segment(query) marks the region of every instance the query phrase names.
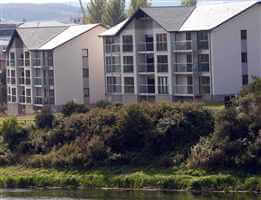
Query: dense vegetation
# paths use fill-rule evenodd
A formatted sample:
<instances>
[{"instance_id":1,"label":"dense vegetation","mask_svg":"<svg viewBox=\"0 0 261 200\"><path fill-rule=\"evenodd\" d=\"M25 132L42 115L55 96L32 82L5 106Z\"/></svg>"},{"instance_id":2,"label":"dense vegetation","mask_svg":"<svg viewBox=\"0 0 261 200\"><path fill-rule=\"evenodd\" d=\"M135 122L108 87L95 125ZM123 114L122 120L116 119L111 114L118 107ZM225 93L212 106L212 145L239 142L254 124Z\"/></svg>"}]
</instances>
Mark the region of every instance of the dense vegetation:
<instances>
[{"instance_id":1,"label":"dense vegetation","mask_svg":"<svg viewBox=\"0 0 261 200\"><path fill-rule=\"evenodd\" d=\"M229 184L236 190L240 181L244 180L240 187L245 188L247 184L254 188L261 188L261 179L246 176L254 172L258 174L261 163L261 114L261 79L257 80L241 91L240 96L225 108L217 112L210 111L200 104L191 102L183 103L144 103L128 105L112 105L107 102L99 102L95 108L89 109L82 105L75 104L71 102L64 106L62 113L55 115L46 109L36 116L36 125L22 126L14 119L5 120L1 128L0 153L0 165L17 165L32 168L43 168L69 170L82 170L86 171L99 168L114 168L121 169L125 166L130 167L193 170L197 169L204 170L204 175L199 171L188 177L186 173L171 174L161 179L143 174L133 175L135 182L137 177L143 181L140 187L146 186L145 182L154 187L151 181L160 184L157 186L179 189L192 189L204 187L212 184L215 190L224 189ZM129 185L131 180L123 176L115 176L115 180L121 187L137 187ZM236 178L227 174L221 175L215 175L216 172L224 172L229 171L240 175ZM106 177L103 184L111 186Z\"/></svg>"}]
</instances>

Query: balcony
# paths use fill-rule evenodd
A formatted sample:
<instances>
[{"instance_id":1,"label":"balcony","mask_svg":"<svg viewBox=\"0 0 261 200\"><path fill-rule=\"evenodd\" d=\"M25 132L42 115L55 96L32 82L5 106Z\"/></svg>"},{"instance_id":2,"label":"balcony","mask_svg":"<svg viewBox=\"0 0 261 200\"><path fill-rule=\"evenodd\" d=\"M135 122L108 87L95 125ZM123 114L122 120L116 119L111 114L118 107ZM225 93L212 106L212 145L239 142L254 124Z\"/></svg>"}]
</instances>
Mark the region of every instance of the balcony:
<instances>
[{"instance_id":1,"label":"balcony","mask_svg":"<svg viewBox=\"0 0 261 200\"><path fill-rule=\"evenodd\" d=\"M18 84L23 85L25 84L25 80L24 77L22 77L18 79Z\"/></svg>"},{"instance_id":2,"label":"balcony","mask_svg":"<svg viewBox=\"0 0 261 200\"><path fill-rule=\"evenodd\" d=\"M31 85L31 79L30 78L26 78L25 81L26 86L27 85Z\"/></svg>"},{"instance_id":3,"label":"balcony","mask_svg":"<svg viewBox=\"0 0 261 200\"><path fill-rule=\"evenodd\" d=\"M105 46L105 52L108 53L119 53L120 51L120 44L108 44L106 45Z\"/></svg>"},{"instance_id":4,"label":"balcony","mask_svg":"<svg viewBox=\"0 0 261 200\"><path fill-rule=\"evenodd\" d=\"M155 94L155 85L153 84L142 84L140 85L139 86L139 93L148 94Z\"/></svg>"},{"instance_id":5,"label":"balcony","mask_svg":"<svg viewBox=\"0 0 261 200\"><path fill-rule=\"evenodd\" d=\"M121 72L121 65L119 64L110 64L108 65L107 63L106 68L106 73L112 73Z\"/></svg>"},{"instance_id":6,"label":"balcony","mask_svg":"<svg viewBox=\"0 0 261 200\"><path fill-rule=\"evenodd\" d=\"M42 78L33 78L33 83L34 85L38 85L41 86L42 84Z\"/></svg>"},{"instance_id":7,"label":"balcony","mask_svg":"<svg viewBox=\"0 0 261 200\"><path fill-rule=\"evenodd\" d=\"M24 60L25 59L17 59L17 66L19 67L23 67L25 63Z\"/></svg>"},{"instance_id":8,"label":"balcony","mask_svg":"<svg viewBox=\"0 0 261 200\"><path fill-rule=\"evenodd\" d=\"M190 40L187 40L183 41L178 41L174 42L173 47L173 51L176 52L191 52L192 50L192 41Z\"/></svg>"},{"instance_id":9,"label":"balcony","mask_svg":"<svg viewBox=\"0 0 261 200\"><path fill-rule=\"evenodd\" d=\"M38 96L34 98L34 104L41 105L43 105L43 98L44 97Z\"/></svg>"},{"instance_id":10,"label":"balcony","mask_svg":"<svg viewBox=\"0 0 261 200\"><path fill-rule=\"evenodd\" d=\"M155 72L155 68L153 63L149 64L143 63L145 64L139 64L138 67L138 72L141 73L154 73Z\"/></svg>"},{"instance_id":11,"label":"balcony","mask_svg":"<svg viewBox=\"0 0 261 200\"><path fill-rule=\"evenodd\" d=\"M141 42L143 43L139 43L137 47L137 50L140 52L153 52L154 50L154 43L152 42Z\"/></svg>"},{"instance_id":12,"label":"balcony","mask_svg":"<svg viewBox=\"0 0 261 200\"><path fill-rule=\"evenodd\" d=\"M41 66L41 59L39 58L34 58L36 59L32 59L32 66L37 66L35 67L40 66Z\"/></svg>"},{"instance_id":13,"label":"balcony","mask_svg":"<svg viewBox=\"0 0 261 200\"><path fill-rule=\"evenodd\" d=\"M157 66L157 72L162 73L168 73L168 64L166 63L158 63Z\"/></svg>"},{"instance_id":14,"label":"balcony","mask_svg":"<svg viewBox=\"0 0 261 200\"><path fill-rule=\"evenodd\" d=\"M26 100L25 96L21 95L20 97L19 95L19 103L25 103L26 101Z\"/></svg>"},{"instance_id":15,"label":"balcony","mask_svg":"<svg viewBox=\"0 0 261 200\"><path fill-rule=\"evenodd\" d=\"M191 72L195 71L195 65L193 70L193 64L191 63L175 63L174 66L174 72L177 73L193 73Z\"/></svg>"},{"instance_id":16,"label":"balcony","mask_svg":"<svg viewBox=\"0 0 261 200\"><path fill-rule=\"evenodd\" d=\"M123 43L122 47L122 51L125 52L133 52L133 43Z\"/></svg>"},{"instance_id":17,"label":"balcony","mask_svg":"<svg viewBox=\"0 0 261 200\"><path fill-rule=\"evenodd\" d=\"M176 95L185 95L183 96L188 95L193 95L193 85L176 85L175 87L175 91Z\"/></svg>"}]
</instances>

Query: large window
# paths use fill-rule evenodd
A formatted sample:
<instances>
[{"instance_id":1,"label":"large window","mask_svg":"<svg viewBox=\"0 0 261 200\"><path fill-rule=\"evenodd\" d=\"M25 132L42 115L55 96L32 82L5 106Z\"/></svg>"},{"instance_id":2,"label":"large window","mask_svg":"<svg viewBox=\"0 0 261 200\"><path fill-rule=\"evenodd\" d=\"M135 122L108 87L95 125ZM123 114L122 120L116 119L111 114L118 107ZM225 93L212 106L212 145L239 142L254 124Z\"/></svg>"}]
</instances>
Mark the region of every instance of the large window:
<instances>
[{"instance_id":1,"label":"large window","mask_svg":"<svg viewBox=\"0 0 261 200\"><path fill-rule=\"evenodd\" d=\"M110 93L121 93L121 77L107 77L107 92Z\"/></svg>"},{"instance_id":2,"label":"large window","mask_svg":"<svg viewBox=\"0 0 261 200\"><path fill-rule=\"evenodd\" d=\"M168 94L168 77L158 77L158 93L161 94Z\"/></svg>"},{"instance_id":3,"label":"large window","mask_svg":"<svg viewBox=\"0 0 261 200\"><path fill-rule=\"evenodd\" d=\"M123 71L126 73L133 73L133 56L124 56L123 59Z\"/></svg>"},{"instance_id":4,"label":"large window","mask_svg":"<svg viewBox=\"0 0 261 200\"><path fill-rule=\"evenodd\" d=\"M10 54L9 59L10 57L10 63L9 61L10 65L11 66L15 66L15 53L14 52L10 52Z\"/></svg>"},{"instance_id":5,"label":"large window","mask_svg":"<svg viewBox=\"0 0 261 200\"><path fill-rule=\"evenodd\" d=\"M201 49L207 49L209 48L208 41L208 32L204 31L202 31L198 33L198 48Z\"/></svg>"},{"instance_id":6,"label":"large window","mask_svg":"<svg viewBox=\"0 0 261 200\"><path fill-rule=\"evenodd\" d=\"M88 68L88 49L82 49L82 58L83 68Z\"/></svg>"},{"instance_id":7,"label":"large window","mask_svg":"<svg viewBox=\"0 0 261 200\"><path fill-rule=\"evenodd\" d=\"M25 61L25 66L30 66L30 55L29 51L25 51L24 53Z\"/></svg>"},{"instance_id":8,"label":"large window","mask_svg":"<svg viewBox=\"0 0 261 200\"><path fill-rule=\"evenodd\" d=\"M32 65L35 66L41 66L41 55L40 51L33 51L32 54Z\"/></svg>"},{"instance_id":9,"label":"large window","mask_svg":"<svg viewBox=\"0 0 261 200\"><path fill-rule=\"evenodd\" d=\"M167 34L165 33L161 33L163 34L158 34L156 35L157 47L157 51L167 51Z\"/></svg>"},{"instance_id":10,"label":"large window","mask_svg":"<svg viewBox=\"0 0 261 200\"><path fill-rule=\"evenodd\" d=\"M83 68L83 78L89 78L89 69L87 68Z\"/></svg>"},{"instance_id":11,"label":"large window","mask_svg":"<svg viewBox=\"0 0 261 200\"><path fill-rule=\"evenodd\" d=\"M133 94L134 92L134 78L132 77L125 77L124 80L124 86L125 94Z\"/></svg>"},{"instance_id":12,"label":"large window","mask_svg":"<svg viewBox=\"0 0 261 200\"><path fill-rule=\"evenodd\" d=\"M105 51L106 53L110 53L119 52L120 51L120 47L118 43L116 43L116 39L113 37L109 37L105 39Z\"/></svg>"},{"instance_id":13,"label":"large window","mask_svg":"<svg viewBox=\"0 0 261 200\"><path fill-rule=\"evenodd\" d=\"M243 75L242 78L242 84L244 85L248 85L249 80L248 79L248 75Z\"/></svg>"},{"instance_id":14,"label":"large window","mask_svg":"<svg viewBox=\"0 0 261 200\"><path fill-rule=\"evenodd\" d=\"M133 50L133 39L132 35L126 35L122 37L123 43L123 52L132 52Z\"/></svg>"},{"instance_id":15,"label":"large window","mask_svg":"<svg viewBox=\"0 0 261 200\"><path fill-rule=\"evenodd\" d=\"M160 55L158 56L157 57L157 71L160 72L168 72L168 56L166 55Z\"/></svg>"}]
</instances>

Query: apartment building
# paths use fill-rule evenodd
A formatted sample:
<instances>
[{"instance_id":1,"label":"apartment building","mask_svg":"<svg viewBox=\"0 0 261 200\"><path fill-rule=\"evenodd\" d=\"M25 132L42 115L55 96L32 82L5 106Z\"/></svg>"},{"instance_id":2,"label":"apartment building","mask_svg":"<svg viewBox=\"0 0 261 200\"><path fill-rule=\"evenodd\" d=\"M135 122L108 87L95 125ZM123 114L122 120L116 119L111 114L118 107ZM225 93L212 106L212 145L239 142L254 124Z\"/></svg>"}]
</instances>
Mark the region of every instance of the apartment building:
<instances>
[{"instance_id":1,"label":"apartment building","mask_svg":"<svg viewBox=\"0 0 261 200\"><path fill-rule=\"evenodd\" d=\"M80 25L68 25L55 22L42 22L40 23L26 23L18 27L12 37L7 49L7 86L8 108L8 113L16 115L21 114L30 114L40 109L44 106L48 106L55 110L59 110L60 107L70 101L83 104L93 104L99 100L104 99L104 67L102 59L99 58L103 56L103 46L102 39L97 36L106 30L103 26L98 24Z\"/></svg>"},{"instance_id":2,"label":"apartment building","mask_svg":"<svg viewBox=\"0 0 261 200\"><path fill-rule=\"evenodd\" d=\"M6 71L6 49L13 33L15 30L17 25L18 24L5 22L6 23L0 22L0 104L6 104L7 97L6 94Z\"/></svg>"},{"instance_id":3,"label":"apartment building","mask_svg":"<svg viewBox=\"0 0 261 200\"><path fill-rule=\"evenodd\" d=\"M104 52L106 95L107 100L117 103L128 103L146 100L153 101L174 101L178 99L201 99L222 101L225 96L238 94L241 87L251 81L253 76L261 76L261 8L260 2L255 1L230 1L224 2L199 3L194 7L159 7L141 8L131 17L101 34L104 40Z\"/></svg>"}]
</instances>

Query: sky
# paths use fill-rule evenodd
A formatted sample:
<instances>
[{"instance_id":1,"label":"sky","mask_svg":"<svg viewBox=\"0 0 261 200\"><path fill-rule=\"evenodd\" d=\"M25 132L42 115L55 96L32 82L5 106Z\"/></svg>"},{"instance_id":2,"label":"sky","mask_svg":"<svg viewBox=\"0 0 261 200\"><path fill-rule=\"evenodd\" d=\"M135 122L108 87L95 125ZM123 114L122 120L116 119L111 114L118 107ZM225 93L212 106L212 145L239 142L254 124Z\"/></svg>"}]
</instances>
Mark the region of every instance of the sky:
<instances>
[{"instance_id":1,"label":"sky","mask_svg":"<svg viewBox=\"0 0 261 200\"><path fill-rule=\"evenodd\" d=\"M0 0L1 3L67 3L74 2L78 3L78 0ZM151 0L154 6L159 5L173 5L178 4L176 3L180 0ZM83 0L84 3L86 3L90 0ZM131 0L126 0L129 1Z\"/></svg>"}]
</instances>

